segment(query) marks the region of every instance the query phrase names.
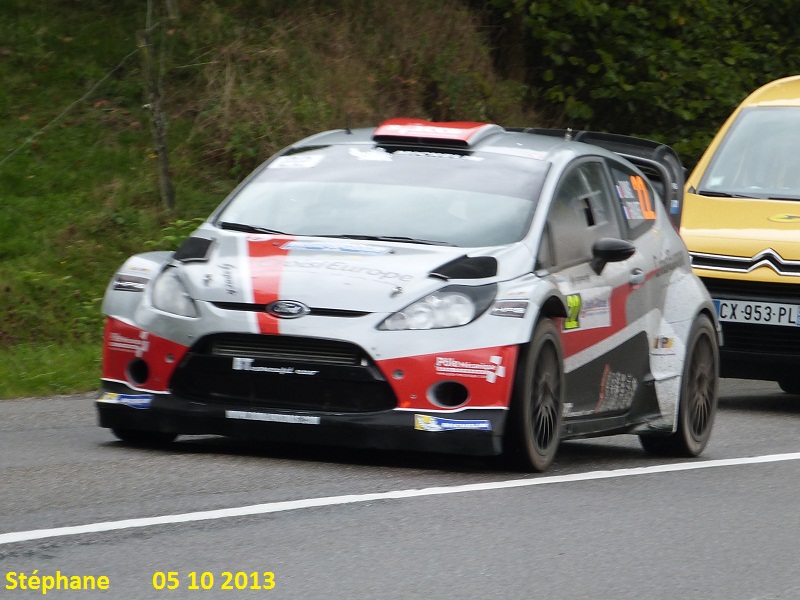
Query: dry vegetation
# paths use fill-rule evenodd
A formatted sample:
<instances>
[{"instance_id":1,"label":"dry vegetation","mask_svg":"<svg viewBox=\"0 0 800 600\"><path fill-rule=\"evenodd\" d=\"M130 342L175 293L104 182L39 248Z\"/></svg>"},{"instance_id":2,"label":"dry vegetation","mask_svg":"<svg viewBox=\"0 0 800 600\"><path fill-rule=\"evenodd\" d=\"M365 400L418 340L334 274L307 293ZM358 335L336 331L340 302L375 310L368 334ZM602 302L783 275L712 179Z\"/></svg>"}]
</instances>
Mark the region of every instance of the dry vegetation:
<instances>
[{"instance_id":1,"label":"dry vegetation","mask_svg":"<svg viewBox=\"0 0 800 600\"><path fill-rule=\"evenodd\" d=\"M183 89L183 96L202 81L198 96L189 101L182 100L183 110L194 114L191 140L197 141L204 159L246 171L289 142L324 129L374 124L391 116L411 116L442 120L492 120L515 125L532 123L534 114L525 109L523 85L503 80L495 73L485 33L477 15L458 1L417 1L407 2L339 2L334 10L323 3L311 3L306 13L293 9L230 22L232 16L215 5L203 4L188 9L181 19L206 26L204 32L188 25L176 35L184 36L184 44L198 49L192 58L198 66L178 66L176 70L194 70L196 79ZM233 26L234 36L221 34Z\"/></svg>"}]
</instances>

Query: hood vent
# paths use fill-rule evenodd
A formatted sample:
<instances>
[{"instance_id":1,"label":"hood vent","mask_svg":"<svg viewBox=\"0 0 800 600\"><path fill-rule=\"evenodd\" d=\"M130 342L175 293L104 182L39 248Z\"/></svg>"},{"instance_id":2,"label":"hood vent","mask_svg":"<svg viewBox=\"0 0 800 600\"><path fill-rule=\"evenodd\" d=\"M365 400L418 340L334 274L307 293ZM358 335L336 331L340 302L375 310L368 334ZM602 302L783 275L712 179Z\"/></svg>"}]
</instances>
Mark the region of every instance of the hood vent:
<instances>
[{"instance_id":1,"label":"hood vent","mask_svg":"<svg viewBox=\"0 0 800 600\"><path fill-rule=\"evenodd\" d=\"M496 258L488 256L471 257L467 256L462 256L441 266L430 272L429 276L447 280L454 279L481 279L493 277L497 275L498 264Z\"/></svg>"},{"instance_id":2,"label":"hood vent","mask_svg":"<svg viewBox=\"0 0 800 600\"><path fill-rule=\"evenodd\" d=\"M213 240L199 237L189 237L173 255L173 259L183 262L203 262L208 260L208 256Z\"/></svg>"}]
</instances>

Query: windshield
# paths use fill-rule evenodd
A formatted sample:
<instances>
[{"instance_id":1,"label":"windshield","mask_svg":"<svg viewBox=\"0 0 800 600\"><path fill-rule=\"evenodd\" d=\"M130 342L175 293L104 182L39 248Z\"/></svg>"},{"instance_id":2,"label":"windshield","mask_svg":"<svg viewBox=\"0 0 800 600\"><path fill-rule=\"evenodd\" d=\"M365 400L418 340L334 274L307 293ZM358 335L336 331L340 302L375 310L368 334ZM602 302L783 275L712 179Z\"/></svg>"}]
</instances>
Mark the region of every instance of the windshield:
<instances>
[{"instance_id":1,"label":"windshield","mask_svg":"<svg viewBox=\"0 0 800 600\"><path fill-rule=\"evenodd\" d=\"M384 238L469 247L502 245L521 240L527 232L547 168L543 161L495 155L471 156L414 151L389 152L368 147L330 146L279 157L240 190L215 218L215 223L226 228L247 227L304 236L338 236L360 238Z\"/></svg>"},{"instance_id":2,"label":"windshield","mask_svg":"<svg viewBox=\"0 0 800 600\"><path fill-rule=\"evenodd\" d=\"M699 194L755 198L800 199L800 107L753 107L742 111L722 142L699 185Z\"/></svg>"}]
</instances>

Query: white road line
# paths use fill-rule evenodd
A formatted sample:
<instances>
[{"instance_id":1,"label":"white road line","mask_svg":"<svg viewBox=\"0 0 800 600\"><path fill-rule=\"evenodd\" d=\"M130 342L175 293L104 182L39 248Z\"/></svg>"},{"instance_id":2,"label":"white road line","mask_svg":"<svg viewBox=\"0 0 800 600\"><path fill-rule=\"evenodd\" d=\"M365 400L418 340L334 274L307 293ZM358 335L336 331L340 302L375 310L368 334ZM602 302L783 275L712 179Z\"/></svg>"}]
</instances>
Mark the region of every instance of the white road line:
<instances>
[{"instance_id":1,"label":"white road line","mask_svg":"<svg viewBox=\"0 0 800 600\"><path fill-rule=\"evenodd\" d=\"M555 476L547 476L452 486L401 490L353 495L346 495L277 502L230 508L89 524L0 534L0 545L57 537L62 537L127 529L273 513L310 508L377 501L514 488L625 477L633 476L734 466L748 465L800 460L800 452L792 453L672 464Z\"/></svg>"}]
</instances>

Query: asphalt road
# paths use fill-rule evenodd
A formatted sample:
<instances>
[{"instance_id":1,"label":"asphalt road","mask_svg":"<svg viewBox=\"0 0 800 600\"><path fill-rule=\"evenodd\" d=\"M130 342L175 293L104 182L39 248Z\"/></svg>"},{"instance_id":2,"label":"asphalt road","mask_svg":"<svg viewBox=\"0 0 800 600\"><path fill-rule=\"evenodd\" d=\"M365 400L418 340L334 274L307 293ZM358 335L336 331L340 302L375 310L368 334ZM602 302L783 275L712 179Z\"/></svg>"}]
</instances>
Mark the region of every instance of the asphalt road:
<instances>
[{"instance_id":1,"label":"asphalt road","mask_svg":"<svg viewBox=\"0 0 800 600\"><path fill-rule=\"evenodd\" d=\"M168 598L462 598L755 600L800 598L800 569L796 568L800 533L800 397L785 395L772 383L724 380L718 417L709 447L701 458L687 461L654 458L642 452L635 437L623 436L563 444L553 468L545 475L525 475L508 470L498 460L302 447L259 446L210 437L185 437L164 451L128 448L95 424L93 395L0 401L0 598L41 598L43 590L21 590L21 575L108 577L107 591L48 590L45 597Z\"/></svg>"}]
</instances>

